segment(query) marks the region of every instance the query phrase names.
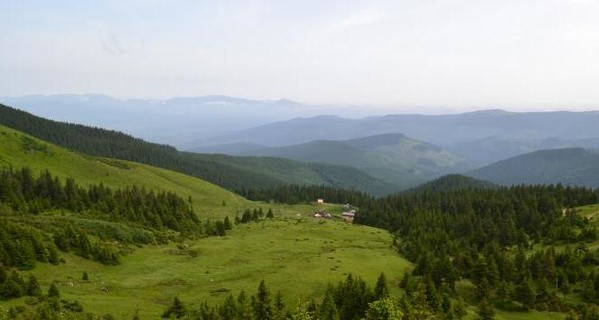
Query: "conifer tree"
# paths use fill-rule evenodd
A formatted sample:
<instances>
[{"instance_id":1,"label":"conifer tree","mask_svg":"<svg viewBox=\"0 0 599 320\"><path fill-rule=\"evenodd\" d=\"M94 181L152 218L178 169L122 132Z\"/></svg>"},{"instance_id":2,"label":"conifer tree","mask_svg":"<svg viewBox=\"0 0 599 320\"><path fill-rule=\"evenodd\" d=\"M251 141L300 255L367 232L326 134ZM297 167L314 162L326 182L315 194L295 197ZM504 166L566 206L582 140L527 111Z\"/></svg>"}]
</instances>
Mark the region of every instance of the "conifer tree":
<instances>
[{"instance_id":1,"label":"conifer tree","mask_svg":"<svg viewBox=\"0 0 599 320\"><path fill-rule=\"evenodd\" d=\"M285 317L285 306L284 304L282 295L280 289L278 292L277 290L277 295L275 296L274 309L275 313L274 315L274 319L279 320L285 320L284 315Z\"/></svg>"},{"instance_id":2,"label":"conifer tree","mask_svg":"<svg viewBox=\"0 0 599 320\"><path fill-rule=\"evenodd\" d=\"M246 294L244 290L242 290L239 294L237 298L237 319L251 319L252 313L251 305L248 301Z\"/></svg>"},{"instance_id":3,"label":"conifer tree","mask_svg":"<svg viewBox=\"0 0 599 320\"><path fill-rule=\"evenodd\" d=\"M26 295L31 296L40 296L42 293L41 289L37 280L35 276L31 275L30 274L26 285Z\"/></svg>"},{"instance_id":4,"label":"conifer tree","mask_svg":"<svg viewBox=\"0 0 599 320\"><path fill-rule=\"evenodd\" d=\"M374 300L381 300L381 299L389 296L389 291L388 287L384 273L381 272L377 280L376 285L374 291Z\"/></svg>"},{"instance_id":5,"label":"conifer tree","mask_svg":"<svg viewBox=\"0 0 599 320\"><path fill-rule=\"evenodd\" d=\"M50 286L48 290L47 296L51 298L60 298L60 293L58 289L58 288L54 282L50 285Z\"/></svg>"},{"instance_id":6,"label":"conifer tree","mask_svg":"<svg viewBox=\"0 0 599 320\"><path fill-rule=\"evenodd\" d=\"M162 317L166 318L173 317L178 319L183 317L187 314L187 310L183 303L182 303L178 297L174 297L172 305L162 314Z\"/></svg>"},{"instance_id":7,"label":"conifer tree","mask_svg":"<svg viewBox=\"0 0 599 320\"><path fill-rule=\"evenodd\" d=\"M488 299L484 299L484 301L483 299L479 305L478 318L478 319L483 320L491 320L495 318L495 312L492 304Z\"/></svg>"},{"instance_id":8,"label":"conifer tree","mask_svg":"<svg viewBox=\"0 0 599 320\"><path fill-rule=\"evenodd\" d=\"M0 288L0 298L5 299L17 298L23 296L25 292L24 284L22 278L18 275L16 271L13 270L10 275L6 278L4 282Z\"/></svg>"},{"instance_id":9,"label":"conifer tree","mask_svg":"<svg viewBox=\"0 0 599 320\"><path fill-rule=\"evenodd\" d=\"M271 303L270 294L265 284L264 279L260 283L256 296L252 300L252 305L254 317L257 319L266 320L273 320L273 313Z\"/></svg>"}]
</instances>

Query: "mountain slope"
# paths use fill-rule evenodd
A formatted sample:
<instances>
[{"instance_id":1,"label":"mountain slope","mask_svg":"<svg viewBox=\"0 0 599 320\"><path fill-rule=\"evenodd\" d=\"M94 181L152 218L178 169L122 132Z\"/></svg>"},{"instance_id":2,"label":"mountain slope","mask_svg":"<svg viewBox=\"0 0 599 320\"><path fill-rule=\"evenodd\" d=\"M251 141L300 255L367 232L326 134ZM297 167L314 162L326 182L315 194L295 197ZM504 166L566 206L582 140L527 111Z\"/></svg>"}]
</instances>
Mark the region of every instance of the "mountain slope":
<instances>
[{"instance_id":1,"label":"mountain slope","mask_svg":"<svg viewBox=\"0 0 599 320\"><path fill-rule=\"evenodd\" d=\"M229 214L232 208L242 209L250 206L251 202L233 193L206 181L176 172L132 162L84 155L73 152L6 127L0 125L0 167L10 167L14 168L29 167L35 171L50 170L52 174L65 178L70 177L75 179L82 184L97 184L101 183L108 187L121 188L133 185L141 186L153 190L172 191L186 198L191 195L193 201L201 208L202 214L211 217L218 217L225 213ZM228 207L223 207L223 200Z\"/></svg>"},{"instance_id":2,"label":"mountain slope","mask_svg":"<svg viewBox=\"0 0 599 320\"><path fill-rule=\"evenodd\" d=\"M454 145L450 147L451 151L464 157L471 160L474 163L483 164L487 164L519 155L545 149L557 149L573 147L592 148L599 148L599 138L590 138L574 140L553 137L549 138L536 139L525 137L494 136L465 142Z\"/></svg>"},{"instance_id":3,"label":"mountain slope","mask_svg":"<svg viewBox=\"0 0 599 320\"><path fill-rule=\"evenodd\" d=\"M385 134L357 139L341 141L319 140L297 145L275 148L267 148L250 151L245 154L251 155L280 157L304 161L311 161L356 167L381 180L407 188L447 173L460 171L467 167L466 162L458 157L436 146L409 138L401 134Z\"/></svg>"},{"instance_id":4,"label":"mountain slope","mask_svg":"<svg viewBox=\"0 0 599 320\"><path fill-rule=\"evenodd\" d=\"M321 184L354 189L379 194L394 192L397 188L372 177L357 169L320 164L307 164L285 159L253 158L240 158L180 152L170 146L151 143L130 136L120 132L72 124L57 122L37 117L16 109L0 105L0 125L4 125L75 151L95 156L106 157L138 162L176 171L203 179L231 190L239 190L277 186L285 184Z\"/></svg>"},{"instance_id":5,"label":"mountain slope","mask_svg":"<svg viewBox=\"0 0 599 320\"><path fill-rule=\"evenodd\" d=\"M599 188L599 152L595 150L579 148L566 148L560 149L542 150L518 156L501 161L492 164L466 173L466 175L479 179L485 180L504 185L523 184L552 184L561 183L567 185L573 185Z\"/></svg>"}]
</instances>

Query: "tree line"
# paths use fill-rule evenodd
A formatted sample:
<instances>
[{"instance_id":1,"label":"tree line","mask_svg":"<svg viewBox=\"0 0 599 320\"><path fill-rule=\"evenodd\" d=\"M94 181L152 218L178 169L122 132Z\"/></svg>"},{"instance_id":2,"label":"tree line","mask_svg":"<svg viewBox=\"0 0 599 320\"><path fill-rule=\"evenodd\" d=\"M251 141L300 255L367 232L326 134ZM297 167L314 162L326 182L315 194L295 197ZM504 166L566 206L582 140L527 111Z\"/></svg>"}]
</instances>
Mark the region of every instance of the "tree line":
<instances>
[{"instance_id":1,"label":"tree line","mask_svg":"<svg viewBox=\"0 0 599 320\"><path fill-rule=\"evenodd\" d=\"M275 294L266 285L264 281L260 282L256 293L250 296L243 290L236 296L229 294L221 304L211 305L205 302L197 306L189 306L176 297L162 315L163 318L210 320L356 320L401 320L441 318L460 319L466 314L465 305L462 301L454 301L447 296L443 298L442 306L436 310L430 309L426 303L426 292L421 290L400 299L394 299L389 294L389 289L385 274L381 273L373 288L358 276L350 274L342 281L335 284L329 284L322 299L305 301L299 300L295 308L290 308L285 305L283 296L279 290Z\"/></svg>"},{"instance_id":2,"label":"tree line","mask_svg":"<svg viewBox=\"0 0 599 320\"><path fill-rule=\"evenodd\" d=\"M114 190L101 184L95 184L85 187L78 185L73 178L67 178L64 183L58 178L46 170L36 177L30 168L25 167L17 170L6 168L0 169L0 202L5 210L22 213L38 214L48 210L62 209L91 216L97 216L104 220L112 221L133 222L156 229L161 229L165 228L183 232L193 232L198 229L199 221L190 203L174 193L170 192L156 192L135 186Z\"/></svg>"}]
</instances>

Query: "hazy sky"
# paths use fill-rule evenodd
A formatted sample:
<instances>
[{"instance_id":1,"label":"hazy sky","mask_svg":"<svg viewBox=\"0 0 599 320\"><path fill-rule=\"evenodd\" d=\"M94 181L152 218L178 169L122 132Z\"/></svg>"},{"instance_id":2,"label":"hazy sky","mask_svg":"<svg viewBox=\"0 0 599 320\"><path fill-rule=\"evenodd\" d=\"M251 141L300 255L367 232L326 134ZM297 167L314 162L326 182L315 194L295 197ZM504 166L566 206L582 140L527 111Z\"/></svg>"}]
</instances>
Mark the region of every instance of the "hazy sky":
<instances>
[{"instance_id":1,"label":"hazy sky","mask_svg":"<svg viewBox=\"0 0 599 320\"><path fill-rule=\"evenodd\" d=\"M153 0L53 1L1 0L0 8L0 95L75 93L103 93L120 97L141 97L156 98L218 94L260 99L286 98L307 103L394 106L430 106L467 109L497 107L508 109L599 109L599 0L462 0L324 1L201 1Z\"/></svg>"}]
</instances>

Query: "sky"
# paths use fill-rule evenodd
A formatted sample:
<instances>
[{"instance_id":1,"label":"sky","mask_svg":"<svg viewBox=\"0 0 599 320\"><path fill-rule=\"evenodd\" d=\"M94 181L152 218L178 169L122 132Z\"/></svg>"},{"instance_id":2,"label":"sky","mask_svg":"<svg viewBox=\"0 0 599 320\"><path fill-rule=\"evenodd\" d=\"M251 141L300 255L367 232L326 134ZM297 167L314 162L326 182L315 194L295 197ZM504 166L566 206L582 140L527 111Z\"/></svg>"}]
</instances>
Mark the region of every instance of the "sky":
<instances>
[{"instance_id":1,"label":"sky","mask_svg":"<svg viewBox=\"0 0 599 320\"><path fill-rule=\"evenodd\" d=\"M500 108L510 110L578 110L599 109L599 0L486 0L292 1L106 0L102 1L74 0L2 0L0 7L0 96L72 93L101 93L119 97L161 98L218 94L255 99L287 99L315 105L340 105L402 109L427 108L467 110L481 108Z\"/></svg>"}]
</instances>

